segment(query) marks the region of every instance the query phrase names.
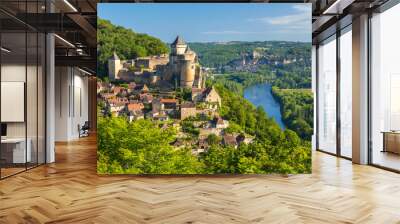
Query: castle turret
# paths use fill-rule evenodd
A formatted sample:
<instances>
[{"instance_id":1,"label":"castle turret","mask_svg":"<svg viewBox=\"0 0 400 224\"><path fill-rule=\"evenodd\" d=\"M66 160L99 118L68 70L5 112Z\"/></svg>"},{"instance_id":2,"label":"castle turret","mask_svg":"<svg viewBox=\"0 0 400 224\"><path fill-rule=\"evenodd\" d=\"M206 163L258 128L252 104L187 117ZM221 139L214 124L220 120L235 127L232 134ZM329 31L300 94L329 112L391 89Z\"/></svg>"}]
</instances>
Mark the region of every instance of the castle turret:
<instances>
[{"instance_id":1,"label":"castle turret","mask_svg":"<svg viewBox=\"0 0 400 224\"><path fill-rule=\"evenodd\" d=\"M108 60L108 69L109 79L113 81L120 78L118 74L120 70L123 67L121 63L120 59L116 53L117 52L114 52L112 58L111 56Z\"/></svg>"},{"instance_id":2,"label":"castle turret","mask_svg":"<svg viewBox=\"0 0 400 224\"><path fill-rule=\"evenodd\" d=\"M190 48L180 36L178 36L171 45L171 52L169 58L169 62L163 72L162 79L165 80L175 80L180 87L189 88L198 87L202 88L204 80L201 72L196 53L190 49Z\"/></svg>"},{"instance_id":3,"label":"castle turret","mask_svg":"<svg viewBox=\"0 0 400 224\"><path fill-rule=\"evenodd\" d=\"M181 87L191 88L193 85L193 84L195 77L196 71L195 64L188 60L186 60L181 62L180 84Z\"/></svg>"},{"instance_id":4,"label":"castle turret","mask_svg":"<svg viewBox=\"0 0 400 224\"><path fill-rule=\"evenodd\" d=\"M187 45L183 39L179 36L177 36L177 37L173 43L171 45L171 53L174 55L180 55L184 54L187 48Z\"/></svg>"}]
</instances>

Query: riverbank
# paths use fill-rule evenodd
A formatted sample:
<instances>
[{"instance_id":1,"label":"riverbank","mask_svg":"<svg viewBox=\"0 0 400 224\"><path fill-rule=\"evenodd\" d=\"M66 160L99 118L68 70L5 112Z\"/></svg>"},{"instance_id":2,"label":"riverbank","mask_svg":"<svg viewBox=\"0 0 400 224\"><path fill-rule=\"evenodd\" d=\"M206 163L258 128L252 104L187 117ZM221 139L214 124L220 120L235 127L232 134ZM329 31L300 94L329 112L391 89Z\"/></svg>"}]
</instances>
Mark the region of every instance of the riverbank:
<instances>
[{"instance_id":1,"label":"riverbank","mask_svg":"<svg viewBox=\"0 0 400 224\"><path fill-rule=\"evenodd\" d=\"M258 84L250 86L245 89L243 94L244 98L248 100L257 107L260 106L264 109L268 116L274 119L281 128L282 130L286 129L286 126L283 120L283 118L281 112L280 103L276 100L272 94L272 88L271 84L267 83L260 83L262 84Z\"/></svg>"},{"instance_id":2,"label":"riverbank","mask_svg":"<svg viewBox=\"0 0 400 224\"><path fill-rule=\"evenodd\" d=\"M310 140L313 132L313 94L311 89L280 89L276 87L272 87L272 91L271 92L273 96L279 103L281 107L282 118L288 128L294 131L303 139Z\"/></svg>"}]
</instances>

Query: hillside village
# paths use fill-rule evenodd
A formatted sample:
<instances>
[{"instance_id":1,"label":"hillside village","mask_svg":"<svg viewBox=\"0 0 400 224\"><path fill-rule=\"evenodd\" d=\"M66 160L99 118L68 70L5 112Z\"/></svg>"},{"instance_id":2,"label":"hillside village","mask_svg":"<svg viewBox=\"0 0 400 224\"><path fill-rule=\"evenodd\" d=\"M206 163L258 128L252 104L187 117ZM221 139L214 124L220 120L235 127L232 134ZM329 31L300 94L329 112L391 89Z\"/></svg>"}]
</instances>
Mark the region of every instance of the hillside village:
<instances>
[{"instance_id":1,"label":"hillside village","mask_svg":"<svg viewBox=\"0 0 400 224\"><path fill-rule=\"evenodd\" d=\"M304 59L302 58L297 59L296 57L281 58L274 55L266 54L262 48L257 48L249 52L241 52L240 58L229 61L226 65L223 65L217 68L216 70L221 73L232 72L251 72L253 73L258 71L261 65L265 65L280 66L290 64L296 62L297 60L301 61Z\"/></svg>"},{"instance_id":2,"label":"hillside village","mask_svg":"<svg viewBox=\"0 0 400 224\"><path fill-rule=\"evenodd\" d=\"M178 36L171 46L171 53L167 56L153 56L126 61L121 61L116 53L109 59L109 79L114 82L98 82L97 86L98 96L98 101L101 102L100 113L104 116L126 117L130 123L142 119L150 119L163 128L174 128L177 132L177 139L172 143L175 148L188 147L192 149L192 153L196 154L206 151L209 146L209 141L217 139L223 145L237 147L241 142L250 143L254 137L239 133L228 133L229 123L218 114L222 101L220 96L214 87L205 87L206 71L199 65L196 53L189 48L182 38Z\"/></svg>"}]
</instances>

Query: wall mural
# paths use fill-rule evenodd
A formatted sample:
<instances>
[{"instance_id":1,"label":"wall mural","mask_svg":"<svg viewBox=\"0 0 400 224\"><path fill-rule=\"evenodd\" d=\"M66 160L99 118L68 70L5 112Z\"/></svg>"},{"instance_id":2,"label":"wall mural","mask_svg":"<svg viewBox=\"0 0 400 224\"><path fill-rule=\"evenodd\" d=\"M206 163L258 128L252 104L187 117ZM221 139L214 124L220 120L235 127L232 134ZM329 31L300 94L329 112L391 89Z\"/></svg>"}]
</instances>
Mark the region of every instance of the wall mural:
<instances>
[{"instance_id":1,"label":"wall mural","mask_svg":"<svg viewBox=\"0 0 400 224\"><path fill-rule=\"evenodd\" d=\"M234 4L230 3L212 4L122 4L100 3L98 7L98 153L97 170L99 174L265 174L276 173L291 174L311 172L311 139L313 131L313 95L311 91L311 4Z\"/></svg>"}]
</instances>

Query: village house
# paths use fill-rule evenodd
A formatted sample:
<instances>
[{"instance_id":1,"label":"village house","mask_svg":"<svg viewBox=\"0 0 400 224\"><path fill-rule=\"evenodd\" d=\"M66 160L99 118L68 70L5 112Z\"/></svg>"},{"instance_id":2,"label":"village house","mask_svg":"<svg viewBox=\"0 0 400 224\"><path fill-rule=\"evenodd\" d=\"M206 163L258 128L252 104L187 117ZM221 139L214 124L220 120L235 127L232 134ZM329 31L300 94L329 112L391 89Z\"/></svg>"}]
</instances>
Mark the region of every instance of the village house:
<instances>
[{"instance_id":1,"label":"village house","mask_svg":"<svg viewBox=\"0 0 400 224\"><path fill-rule=\"evenodd\" d=\"M211 134L217 135L218 136L222 136L223 132L223 129L211 128L200 128L199 131L200 131L199 134L200 137L205 137Z\"/></svg>"},{"instance_id":2,"label":"village house","mask_svg":"<svg viewBox=\"0 0 400 224\"><path fill-rule=\"evenodd\" d=\"M145 117L148 119L153 119L151 118L158 116L156 115L160 115L158 114L161 112L157 111L151 110L153 111L149 111L149 112L145 114Z\"/></svg>"},{"instance_id":3,"label":"village house","mask_svg":"<svg viewBox=\"0 0 400 224\"><path fill-rule=\"evenodd\" d=\"M155 120L161 121L165 121L169 120L169 118L167 114L163 111L158 112L160 113L155 113L152 115L152 119Z\"/></svg>"},{"instance_id":4,"label":"village house","mask_svg":"<svg viewBox=\"0 0 400 224\"><path fill-rule=\"evenodd\" d=\"M183 120L191 116L196 116L197 112L195 104L191 102L185 102L181 104L180 116L181 120Z\"/></svg>"},{"instance_id":5,"label":"village house","mask_svg":"<svg viewBox=\"0 0 400 224\"><path fill-rule=\"evenodd\" d=\"M124 97L116 97L114 98L109 99L106 101L110 104L116 104L121 103L125 104L129 103L129 102L128 98Z\"/></svg>"},{"instance_id":6,"label":"village house","mask_svg":"<svg viewBox=\"0 0 400 224\"><path fill-rule=\"evenodd\" d=\"M131 103L127 104L127 110L130 112L136 111L140 111L144 109L144 104L140 102L136 103Z\"/></svg>"},{"instance_id":7,"label":"village house","mask_svg":"<svg viewBox=\"0 0 400 224\"><path fill-rule=\"evenodd\" d=\"M123 89L123 87L117 86L116 86L112 89L112 93L115 95L116 95L120 93L122 93Z\"/></svg>"},{"instance_id":8,"label":"village house","mask_svg":"<svg viewBox=\"0 0 400 224\"><path fill-rule=\"evenodd\" d=\"M100 97L105 101L107 101L111 99L115 99L115 95L111 93L100 93Z\"/></svg>"},{"instance_id":9,"label":"village house","mask_svg":"<svg viewBox=\"0 0 400 224\"><path fill-rule=\"evenodd\" d=\"M236 137L237 144L242 144L240 143L248 144L252 143L255 137L251 136L248 136L242 133L240 134Z\"/></svg>"},{"instance_id":10,"label":"village house","mask_svg":"<svg viewBox=\"0 0 400 224\"><path fill-rule=\"evenodd\" d=\"M203 94L202 96L204 89L196 88L192 88L191 93L191 97L193 102L198 102L202 101L203 97Z\"/></svg>"},{"instance_id":11,"label":"village house","mask_svg":"<svg viewBox=\"0 0 400 224\"><path fill-rule=\"evenodd\" d=\"M203 138L199 138L198 145L198 146L200 150L198 150L198 152L202 152L206 151L209 147L209 145L207 139L208 138L201 137Z\"/></svg>"},{"instance_id":12,"label":"village house","mask_svg":"<svg viewBox=\"0 0 400 224\"><path fill-rule=\"evenodd\" d=\"M174 115L176 111L177 100L176 99L162 98L161 99L157 98L157 99L152 100L152 110L153 114L159 112L165 112L170 115Z\"/></svg>"},{"instance_id":13,"label":"village house","mask_svg":"<svg viewBox=\"0 0 400 224\"><path fill-rule=\"evenodd\" d=\"M152 95L149 93L142 93L138 95L140 96L139 97L140 101L144 103L145 104L151 104L154 98L153 95Z\"/></svg>"},{"instance_id":14,"label":"village house","mask_svg":"<svg viewBox=\"0 0 400 224\"><path fill-rule=\"evenodd\" d=\"M117 102L119 103L116 103L110 104L110 109L111 113L115 116L119 116L120 112L125 108L125 103Z\"/></svg>"},{"instance_id":15,"label":"village house","mask_svg":"<svg viewBox=\"0 0 400 224\"><path fill-rule=\"evenodd\" d=\"M135 120L144 119L144 113L140 110L136 110L128 112L128 116L129 122L131 122Z\"/></svg>"},{"instance_id":16,"label":"village house","mask_svg":"<svg viewBox=\"0 0 400 224\"><path fill-rule=\"evenodd\" d=\"M229 125L229 121L225 120L224 120L219 116L217 116L217 118L216 116L214 120L215 124L215 128L222 129L224 129L228 127Z\"/></svg>"},{"instance_id":17,"label":"village house","mask_svg":"<svg viewBox=\"0 0 400 224\"><path fill-rule=\"evenodd\" d=\"M161 100L160 98L160 103L164 105L164 109L168 110L169 109L176 109L177 100L175 99L166 98L162 98Z\"/></svg>"},{"instance_id":18,"label":"village house","mask_svg":"<svg viewBox=\"0 0 400 224\"><path fill-rule=\"evenodd\" d=\"M225 134L223 137L223 144L226 146L234 146L232 147L237 148L237 144L236 137L234 135L230 134Z\"/></svg>"},{"instance_id":19,"label":"village house","mask_svg":"<svg viewBox=\"0 0 400 224\"><path fill-rule=\"evenodd\" d=\"M183 148L185 146L183 140L179 138L178 137L172 145L176 148Z\"/></svg>"},{"instance_id":20,"label":"village house","mask_svg":"<svg viewBox=\"0 0 400 224\"><path fill-rule=\"evenodd\" d=\"M128 84L128 88L131 93L135 88L136 86L136 83L135 82L131 82Z\"/></svg>"},{"instance_id":21,"label":"village house","mask_svg":"<svg viewBox=\"0 0 400 224\"><path fill-rule=\"evenodd\" d=\"M103 82L97 82L97 93L99 93L105 91L106 89Z\"/></svg>"},{"instance_id":22,"label":"village house","mask_svg":"<svg viewBox=\"0 0 400 224\"><path fill-rule=\"evenodd\" d=\"M205 103L209 104L210 108L215 108L214 105L217 107L219 106L220 108L222 102L221 98L218 93L213 86L210 88L202 89L198 89L196 88L192 89L192 101L196 103L203 102L207 102Z\"/></svg>"},{"instance_id":23,"label":"village house","mask_svg":"<svg viewBox=\"0 0 400 224\"><path fill-rule=\"evenodd\" d=\"M209 103L217 103L220 108L221 106L221 98L218 93L215 89L214 87L210 87L212 88L208 88L205 90L204 97L203 101Z\"/></svg>"},{"instance_id":24,"label":"village house","mask_svg":"<svg viewBox=\"0 0 400 224\"><path fill-rule=\"evenodd\" d=\"M145 84L141 85L135 85L135 88L134 86L133 92L138 93L147 93L149 90L148 86Z\"/></svg>"},{"instance_id":25,"label":"village house","mask_svg":"<svg viewBox=\"0 0 400 224\"><path fill-rule=\"evenodd\" d=\"M161 103L160 99L154 99L152 102L152 112L154 113L159 112L164 110L164 105L165 104Z\"/></svg>"},{"instance_id":26,"label":"village house","mask_svg":"<svg viewBox=\"0 0 400 224\"><path fill-rule=\"evenodd\" d=\"M102 92L110 92L111 88L112 90L113 84L106 82L98 82L97 85L98 89L97 87L98 94L100 92L104 93Z\"/></svg>"}]
</instances>

